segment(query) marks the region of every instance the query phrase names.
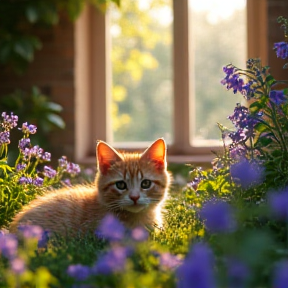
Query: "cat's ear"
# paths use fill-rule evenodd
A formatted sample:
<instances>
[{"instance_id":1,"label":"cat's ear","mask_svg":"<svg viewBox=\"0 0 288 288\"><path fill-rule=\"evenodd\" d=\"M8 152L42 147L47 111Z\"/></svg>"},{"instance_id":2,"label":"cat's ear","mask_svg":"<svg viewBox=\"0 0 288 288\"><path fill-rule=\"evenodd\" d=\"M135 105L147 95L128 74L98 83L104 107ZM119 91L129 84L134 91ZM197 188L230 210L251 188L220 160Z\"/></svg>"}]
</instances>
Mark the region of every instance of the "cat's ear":
<instances>
[{"instance_id":1,"label":"cat's ear","mask_svg":"<svg viewBox=\"0 0 288 288\"><path fill-rule=\"evenodd\" d=\"M156 140L152 145L145 150L141 157L141 160L145 160L149 162L153 162L155 165L156 169L162 170L162 169L166 168L166 144L164 140L165 139L159 138L161 139Z\"/></svg>"},{"instance_id":2,"label":"cat's ear","mask_svg":"<svg viewBox=\"0 0 288 288\"><path fill-rule=\"evenodd\" d=\"M118 161L122 161L122 159L121 157L115 149L110 146L106 143L102 141L98 141L97 143L96 152L97 161L98 165L98 170L99 168L102 174L106 174L108 170L114 163Z\"/></svg>"}]
</instances>

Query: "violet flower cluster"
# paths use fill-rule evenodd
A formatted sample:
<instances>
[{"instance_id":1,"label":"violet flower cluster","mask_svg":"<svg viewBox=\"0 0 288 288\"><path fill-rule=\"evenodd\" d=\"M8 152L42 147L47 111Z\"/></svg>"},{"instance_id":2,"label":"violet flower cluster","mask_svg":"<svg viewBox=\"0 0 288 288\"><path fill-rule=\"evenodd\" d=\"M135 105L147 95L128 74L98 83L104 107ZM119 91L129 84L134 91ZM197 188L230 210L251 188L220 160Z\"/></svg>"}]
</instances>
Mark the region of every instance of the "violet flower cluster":
<instances>
[{"instance_id":1,"label":"violet flower cluster","mask_svg":"<svg viewBox=\"0 0 288 288\"><path fill-rule=\"evenodd\" d=\"M19 227L19 234L17 238L16 235L7 233L0 230L0 257L6 258L9 264L10 270L16 275L20 275L24 273L27 269L26 257L23 257L23 253L19 251L21 248L20 243L31 241L32 239L36 239L38 243L38 248L46 248L48 241L47 232L43 230L40 226L32 225L25 225ZM28 252L27 249L26 247L24 251ZM20 242L19 236L22 238Z\"/></svg>"},{"instance_id":2,"label":"violet flower cluster","mask_svg":"<svg viewBox=\"0 0 288 288\"><path fill-rule=\"evenodd\" d=\"M39 165L51 161L51 153L45 151L38 145L32 145L29 136L37 132L37 128L35 125L25 122L18 129L22 131L23 135L18 144L19 151L19 155L15 163L15 172L18 178L18 185L32 185L40 187L44 186L48 186L60 181L61 178L65 173L73 177L80 173L80 169L79 165L68 161L66 156L62 156L59 160L59 167L55 170L47 165L40 169L39 170ZM2 117L0 124L0 157L7 160L8 154L8 144L10 144L10 130L18 126L18 116L12 113L8 114L4 111L1 115Z\"/></svg>"},{"instance_id":3,"label":"violet flower cluster","mask_svg":"<svg viewBox=\"0 0 288 288\"><path fill-rule=\"evenodd\" d=\"M127 269L127 262L128 258L137 252L137 245L141 245L141 243L145 243L149 238L149 232L144 228L139 226L131 230L125 228L121 222L116 217L111 214L107 214L100 223L99 227L96 229L95 234L99 239L104 239L110 243L109 249L100 254L97 260L92 266L88 266L80 264L74 264L69 266L66 271L68 275L78 281L85 281L90 277L102 275L110 275L120 273L124 273ZM156 257L158 257L160 267L163 271L174 270L182 264L181 260L178 256L170 254L169 252L162 253L160 254L155 252Z\"/></svg>"}]
</instances>

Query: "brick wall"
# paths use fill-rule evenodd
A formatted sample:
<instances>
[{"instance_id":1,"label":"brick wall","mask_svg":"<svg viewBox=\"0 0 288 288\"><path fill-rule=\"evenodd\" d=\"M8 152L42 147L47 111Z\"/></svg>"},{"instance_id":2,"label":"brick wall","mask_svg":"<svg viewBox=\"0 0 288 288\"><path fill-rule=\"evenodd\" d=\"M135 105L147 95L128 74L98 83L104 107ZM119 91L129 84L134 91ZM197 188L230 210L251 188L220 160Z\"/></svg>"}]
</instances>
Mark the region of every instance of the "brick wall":
<instances>
[{"instance_id":1,"label":"brick wall","mask_svg":"<svg viewBox=\"0 0 288 288\"><path fill-rule=\"evenodd\" d=\"M69 21L66 17L62 17L58 25L50 29L41 29L36 32L43 44L42 50L36 52L35 59L26 72L21 76L12 73L7 73L0 72L0 95L4 95L12 92L16 89L21 89L30 91L31 86L35 85L39 87L44 94L51 97L51 100L59 104L64 108L61 115L66 123L66 130L58 130L51 133L51 152L54 159L56 159L63 155L67 155L72 161L74 154L74 132L75 128L74 113L75 109L74 104L74 52L74 24Z\"/></svg>"}]
</instances>

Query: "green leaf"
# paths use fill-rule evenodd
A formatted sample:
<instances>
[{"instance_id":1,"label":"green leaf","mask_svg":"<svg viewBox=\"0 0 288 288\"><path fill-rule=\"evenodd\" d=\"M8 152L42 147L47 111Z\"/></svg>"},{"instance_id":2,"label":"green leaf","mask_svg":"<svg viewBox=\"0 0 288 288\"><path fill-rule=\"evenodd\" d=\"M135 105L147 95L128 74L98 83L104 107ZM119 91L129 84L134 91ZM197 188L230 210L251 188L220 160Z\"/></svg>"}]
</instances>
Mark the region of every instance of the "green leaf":
<instances>
[{"instance_id":1,"label":"green leaf","mask_svg":"<svg viewBox=\"0 0 288 288\"><path fill-rule=\"evenodd\" d=\"M249 107L249 108L252 113L255 113L259 111L264 108L264 106L261 102L257 101L253 102Z\"/></svg>"},{"instance_id":2,"label":"green leaf","mask_svg":"<svg viewBox=\"0 0 288 288\"><path fill-rule=\"evenodd\" d=\"M266 83L269 85L267 86L272 86L276 81L274 77L272 75L268 75L266 78Z\"/></svg>"},{"instance_id":3,"label":"green leaf","mask_svg":"<svg viewBox=\"0 0 288 288\"><path fill-rule=\"evenodd\" d=\"M270 131L269 127L266 127L268 126L262 123L257 123L254 127L255 130L261 133Z\"/></svg>"},{"instance_id":4,"label":"green leaf","mask_svg":"<svg viewBox=\"0 0 288 288\"><path fill-rule=\"evenodd\" d=\"M60 112L64 109L63 108L61 105L54 102L46 102L45 105L45 107L48 111L55 112L59 113Z\"/></svg>"},{"instance_id":5,"label":"green leaf","mask_svg":"<svg viewBox=\"0 0 288 288\"><path fill-rule=\"evenodd\" d=\"M259 137L257 142L254 144L258 146L259 144L262 147L266 147L273 142L272 138L270 137L268 136L270 135L265 135L265 137Z\"/></svg>"},{"instance_id":6,"label":"green leaf","mask_svg":"<svg viewBox=\"0 0 288 288\"><path fill-rule=\"evenodd\" d=\"M38 12L36 8L34 7L36 6L29 5L26 9L26 16L29 22L32 23L36 23L39 18Z\"/></svg>"},{"instance_id":7,"label":"green leaf","mask_svg":"<svg viewBox=\"0 0 288 288\"><path fill-rule=\"evenodd\" d=\"M65 123L63 119L58 115L54 114L48 114L47 117L48 121L57 127L63 129L65 128Z\"/></svg>"}]
</instances>

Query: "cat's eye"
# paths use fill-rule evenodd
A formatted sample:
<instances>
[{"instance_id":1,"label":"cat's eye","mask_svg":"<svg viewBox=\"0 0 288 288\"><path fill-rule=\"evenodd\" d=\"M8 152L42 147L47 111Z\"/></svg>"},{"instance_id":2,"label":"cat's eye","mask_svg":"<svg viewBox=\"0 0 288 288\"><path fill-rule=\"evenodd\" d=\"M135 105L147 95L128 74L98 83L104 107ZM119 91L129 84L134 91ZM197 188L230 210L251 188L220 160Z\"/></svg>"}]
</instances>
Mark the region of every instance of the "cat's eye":
<instances>
[{"instance_id":1,"label":"cat's eye","mask_svg":"<svg viewBox=\"0 0 288 288\"><path fill-rule=\"evenodd\" d=\"M152 183L151 180L145 179L141 182L141 188L144 189L149 189L150 188Z\"/></svg>"},{"instance_id":2,"label":"cat's eye","mask_svg":"<svg viewBox=\"0 0 288 288\"><path fill-rule=\"evenodd\" d=\"M115 184L116 186L119 190L123 190L127 189L127 186L125 182L123 181L117 181Z\"/></svg>"}]
</instances>

